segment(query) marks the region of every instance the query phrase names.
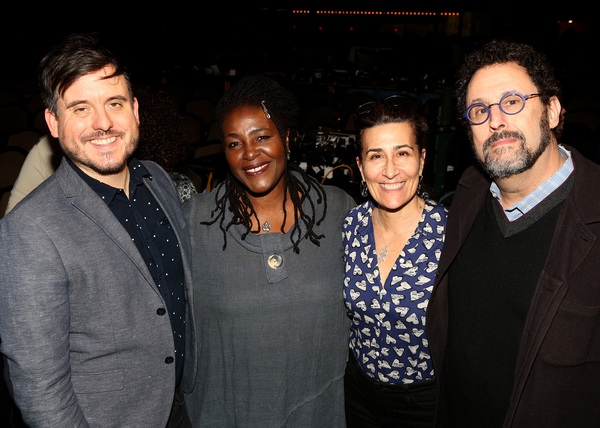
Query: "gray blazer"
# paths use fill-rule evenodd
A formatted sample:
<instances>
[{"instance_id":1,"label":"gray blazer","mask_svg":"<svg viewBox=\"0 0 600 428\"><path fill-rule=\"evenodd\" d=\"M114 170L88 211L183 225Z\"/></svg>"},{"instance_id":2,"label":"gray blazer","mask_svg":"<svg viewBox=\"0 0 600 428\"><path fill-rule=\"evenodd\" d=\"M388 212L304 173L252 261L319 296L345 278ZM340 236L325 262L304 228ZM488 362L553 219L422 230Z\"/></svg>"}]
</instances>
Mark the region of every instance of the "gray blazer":
<instances>
[{"instance_id":1,"label":"gray blazer","mask_svg":"<svg viewBox=\"0 0 600 428\"><path fill-rule=\"evenodd\" d=\"M170 411L175 387L175 364L171 362L174 350L169 317L164 312L165 303L134 243L107 206L64 160L56 173L38 187L0 222L0 347L8 372L7 381L26 422L34 427L165 427ZM187 302L187 339L183 389L188 392L193 389L196 364L196 348L193 316L189 234L173 184L166 173L154 163L144 162L153 177L144 180L166 213L179 239L185 269Z\"/></svg>"}]
</instances>

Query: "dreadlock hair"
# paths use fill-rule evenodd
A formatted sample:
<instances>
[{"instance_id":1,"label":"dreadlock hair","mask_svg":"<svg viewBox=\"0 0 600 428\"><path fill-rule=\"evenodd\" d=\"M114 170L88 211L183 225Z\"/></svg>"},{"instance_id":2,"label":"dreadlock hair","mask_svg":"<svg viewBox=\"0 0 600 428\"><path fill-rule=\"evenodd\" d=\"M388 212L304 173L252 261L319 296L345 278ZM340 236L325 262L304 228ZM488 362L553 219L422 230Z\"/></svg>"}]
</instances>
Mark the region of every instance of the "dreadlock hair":
<instances>
[{"instance_id":1,"label":"dreadlock hair","mask_svg":"<svg viewBox=\"0 0 600 428\"><path fill-rule=\"evenodd\" d=\"M224 94L218 104L215 112L216 122L222 136L224 121L233 110L246 106L256 106L262 108L275 125L287 155L286 138L295 126L299 111L295 96L272 79L261 75L255 75L242 78L228 90ZM284 172L284 181L286 189L283 204L284 217L281 229L283 234L288 213L285 208L288 195L294 206L294 223L290 235L294 253L299 253L299 243L304 238L298 221L302 221L307 230L306 237L316 245L320 245L319 240L325 236L315 233L313 227L320 224L325 217L327 208L325 191L317 180L307 174L300 168L286 160ZM242 240L251 232L258 233L261 229L251 231L251 220L256 218L256 225L261 223L248 197L246 188L229 172L223 184L223 191L215 192L216 207L211 213L212 220L201 223L208 225L218 222L224 237L223 251L227 244L227 231L231 226L240 224L246 227L246 231L242 236ZM316 220L316 205L323 203L323 215ZM225 224L226 208L234 215L229 223ZM310 195L311 190L315 190L317 197L315 202Z\"/></svg>"}]
</instances>

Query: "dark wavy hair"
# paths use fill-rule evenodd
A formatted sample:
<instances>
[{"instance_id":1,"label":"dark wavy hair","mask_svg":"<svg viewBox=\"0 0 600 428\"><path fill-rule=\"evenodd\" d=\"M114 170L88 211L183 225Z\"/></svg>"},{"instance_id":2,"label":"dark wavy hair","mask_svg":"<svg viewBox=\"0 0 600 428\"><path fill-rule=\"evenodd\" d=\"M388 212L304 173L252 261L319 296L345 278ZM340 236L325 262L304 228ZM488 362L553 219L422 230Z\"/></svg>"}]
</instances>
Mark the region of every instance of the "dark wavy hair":
<instances>
[{"instance_id":1,"label":"dark wavy hair","mask_svg":"<svg viewBox=\"0 0 600 428\"><path fill-rule=\"evenodd\" d=\"M136 86L135 93L140 105L139 113L140 121L140 140L135 154L139 159L155 161L168 172L176 171L183 163L193 155L192 147L185 141L185 122L176 99L169 94L156 91L148 87Z\"/></svg>"},{"instance_id":2,"label":"dark wavy hair","mask_svg":"<svg viewBox=\"0 0 600 428\"><path fill-rule=\"evenodd\" d=\"M355 115L355 119L357 134L357 144L358 156L362 158L363 146L363 136L365 131L376 126L391 123L406 123L410 124L416 137L416 141L419 152L427 146L429 127L426 118L419 112L419 105L417 101L411 97L398 95L384 99L371 102L359 107Z\"/></svg>"},{"instance_id":3,"label":"dark wavy hair","mask_svg":"<svg viewBox=\"0 0 600 428\"><path fill-rule=\"evenodd\" d=\"M41 96L45 105L54 115L58 115L57 100L76 80L85 75L96 72L107 66L113 66L114 71L108 78L119 76L123 77L129 90L131 101L133 97L129 74L126 69L114 55L106 48L102 46L98 38L91 34L84 34L76 33L68 36L59 44L53 47L39 63L39 80Z\"/></svg>"},{"instance_id":4,"label":"dark wavy hair","mask_svg":"<svg viewBox=\"0 0 600 428\"><path fill-rule=\"evenodd\" d=\"M294 95L273 79L262 75L255 75L242 78L225 93L217 105L215 117L222 136L224 121L234 109L246 106L258 106L267 110L275 124L284 146L286 138L295 127L299 112L299 108ZM288 213L285 209L288 193L294 207L294 225L290 233L294 251L299 254L299 243L304 237L299 226L299 221L303 222L307 230L306 237L317 246L324 235L317 235L312 227L320 224L325 217L327 205L325 192L319 182L292 163L286 162L284 179L287 190L283 203L284 211L284 218L281 230L283 234ZM259 225L258 217L247 195L247 189L229 172L221 188L215 192L216 207L211 214L215 218L202 224L212 224L218 221L224 237L223 250L227 244L227 231L229 227L240 224L246 227L246 231L242 236L243 240L250 232L258 233L259 229L252 231L250 226L253 217ZM319 219L315 218L317 204L323 204L323 214ZM225 224L226 209L234 215L229 223ZM310 193L314 189L317 199L313 200Z\"/></svg>"},{"instance_id":5,"label":"dark wavy hair","mask_svg":"<svg viewBox=\"0 0 600 428\"><path fill-rule=\"evenodd\" d=\"M526 71L540 94L540 98L544 104L548 106L551 96L561 97L561 87L554 74L554 70L544 54L536 51L531 45L501 40L493 40L467 55L465 63L458 70L456 86L457 107L460 118L464 123L469 124L462 116L466 108L466 93L470 82L474 74L481 68L492 65L513 62L523 67Z\"/></svg>"}]
</instances>

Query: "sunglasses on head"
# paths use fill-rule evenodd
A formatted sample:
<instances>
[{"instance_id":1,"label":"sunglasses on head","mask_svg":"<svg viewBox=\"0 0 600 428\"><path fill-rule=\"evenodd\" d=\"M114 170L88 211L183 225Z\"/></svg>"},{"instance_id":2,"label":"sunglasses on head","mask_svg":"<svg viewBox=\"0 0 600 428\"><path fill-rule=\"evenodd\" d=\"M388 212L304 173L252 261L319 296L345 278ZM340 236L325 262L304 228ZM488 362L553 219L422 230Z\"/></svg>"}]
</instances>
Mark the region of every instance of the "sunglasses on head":
<instances>
[{"instance_id":1,"label":"sunglasses on head","mask_svg":"<svg viewBox=\"0 0 600 428\"><path fill-rule=\"evenodd\" d=\"M387 107L395 107L408 106L415 107L416 103L414 99L410 97L402 95L392 95L380 100L370 101L360 105L356 110L355 116L359 117L366 114L371 113L373 109L377 103L381 103Z\"/></svg>"}]
</instances>

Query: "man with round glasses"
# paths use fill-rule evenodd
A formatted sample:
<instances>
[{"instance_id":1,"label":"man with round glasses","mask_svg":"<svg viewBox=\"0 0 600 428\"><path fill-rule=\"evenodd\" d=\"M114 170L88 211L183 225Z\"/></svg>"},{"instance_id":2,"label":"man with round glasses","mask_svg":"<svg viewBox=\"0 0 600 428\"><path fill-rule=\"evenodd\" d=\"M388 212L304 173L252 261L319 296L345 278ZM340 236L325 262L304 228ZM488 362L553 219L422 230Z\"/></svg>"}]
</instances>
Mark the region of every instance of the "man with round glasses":
<instances>
[{"instance_id":1,"label":"man with round glasses","mask_svg":"<svg viewBox=\"0 0 600 428\"><path fill-rule=\"evenodd\" d=\"M504 95L503 95L499 102L488 105L479 102L472 104L468 107L464 116L470 122L474 125L481 125L489 118L491 107L496 104L502 112L508 115L513 115L521 112L525 106L525 101L531 98L537 97L541 94L536 94L524 95L518 92L510 92Z\"/></svg>"},{"instance_id":2,"label":"man with round glasses","mask_svg":"<svg viewBox=\"0 0 600 428\"><path fill-rule=\"evenodd\" d=\"M450 210L445 244L439 267L439 273L428 309L428 333L434 366L439 384L438 426L487 427L597 426L600 422L600 408L596 399L600 394L600 202L600 168L570 147L559 143L561 113L560 88L545 57L527 45L494 41L471 54L461 68L457 88L457 100L479 165L468 168L459 181Z\"/></svg>"}]
</instances>

